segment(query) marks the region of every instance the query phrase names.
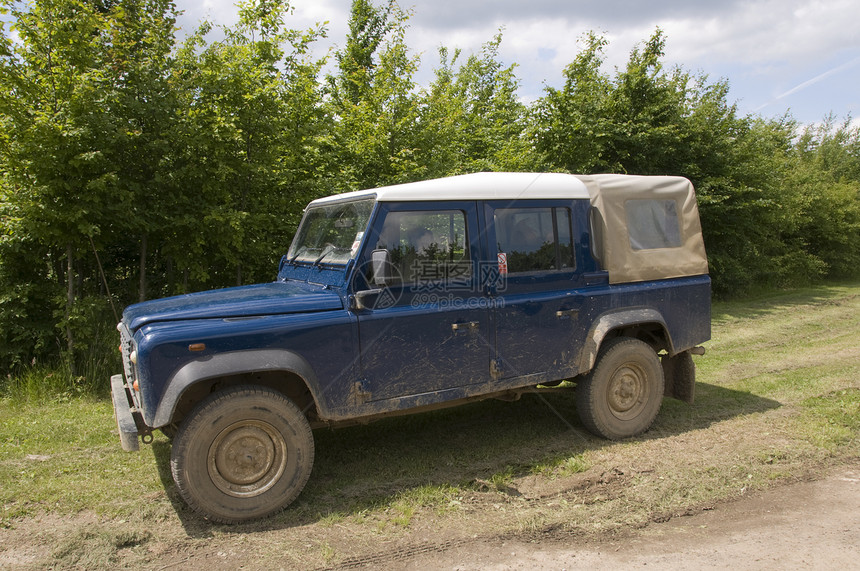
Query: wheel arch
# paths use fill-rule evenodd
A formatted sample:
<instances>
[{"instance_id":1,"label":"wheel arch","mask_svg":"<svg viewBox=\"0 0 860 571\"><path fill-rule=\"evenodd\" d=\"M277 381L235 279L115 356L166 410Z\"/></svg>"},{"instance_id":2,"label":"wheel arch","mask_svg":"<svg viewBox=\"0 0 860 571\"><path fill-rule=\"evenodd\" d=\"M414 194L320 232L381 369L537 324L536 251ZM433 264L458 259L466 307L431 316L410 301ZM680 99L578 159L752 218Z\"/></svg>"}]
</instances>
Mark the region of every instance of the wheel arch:
<instances>
[{"instance_id":1,"label":"wheel arch","mask_svg":"<svg viewBox=\"0 0 860 571\"><path fill-rule=\"evenodd\" d=\"M216 390L243 384L253 384L271 388L283 394L292 401L311 419L321 415L317 397L319 384L312 367L303 357L290 351L275 349L266 349L222 353L188 363L173 373L161 397L152 422L152 427L157 428L175 423L191 410L195 404Z\"/></svg>"},{"instance_id":2,"label":"wheel arch","mask_svg":"<svg viewBox=\"0 0 860 571\"><path fill-rule=\"evenodd\" d=\"M577 360L578 374L588 373L595 365L600 349L605 342L616 337L624 336L638 339L652 346L656 352L664 350L669 354L676 354L668 326L662 316L657 310L650 308L628 309L607 312L601 315L591 324L586 340Z\"/></svg>"}]
</instances>

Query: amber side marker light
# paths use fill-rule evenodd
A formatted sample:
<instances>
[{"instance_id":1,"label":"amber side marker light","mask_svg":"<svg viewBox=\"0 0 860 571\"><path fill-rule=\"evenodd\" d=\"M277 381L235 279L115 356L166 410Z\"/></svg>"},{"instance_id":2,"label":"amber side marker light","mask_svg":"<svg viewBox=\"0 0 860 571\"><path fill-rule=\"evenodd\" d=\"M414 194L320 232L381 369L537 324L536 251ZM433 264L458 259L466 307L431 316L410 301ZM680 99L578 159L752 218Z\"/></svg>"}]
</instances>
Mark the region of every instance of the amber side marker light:
<instances>
[{"instance_id":1,"label":"amber side marker light","mask_svg":"<svg viewBox=\"0 0 860 571\"><path fill-rule=\"evenodd\" d=\"M133 389L137 392L140 392L139 385L137 380L135 380L132 385Z\"/></svg>"},{"instance_id":2,"label":"amber side marker light","mask_svg":"<svg viewBox=\"0 0 860 571\"><path fill-rule=\"evenodd\" d=\"M206 346L204 343L196 343L188 346L188 349L193 352L197 352L205 350Z\"/></svg>"}]
</instances>

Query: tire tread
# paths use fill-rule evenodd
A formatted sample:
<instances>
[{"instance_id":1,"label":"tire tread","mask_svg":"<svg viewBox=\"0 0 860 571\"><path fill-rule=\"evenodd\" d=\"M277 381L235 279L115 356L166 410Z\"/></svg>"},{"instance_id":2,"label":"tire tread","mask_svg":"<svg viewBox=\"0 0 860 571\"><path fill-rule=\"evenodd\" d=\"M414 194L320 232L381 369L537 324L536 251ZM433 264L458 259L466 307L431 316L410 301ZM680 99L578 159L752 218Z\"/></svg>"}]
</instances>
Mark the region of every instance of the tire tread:
<instances>
[{"instance_id":1,"label":"tire tread","mask_svg":"<svg viewBox=\"0 0 860 571\"><path fill-rule=\"evenodd\" d=\"M191 509L212 521L230 524L270 516L282 510L296 499L309 479L315 456L312 432L305 416L295 404L281 393L269 388L255 385L241 385L213 394L199 403L186 418L177 432L172 445L170 462L171 472L179 494ZM216 425L220 419L238 406L237 400L264 401L267 407L283 417L301 447L297 454L301 457L301 470L292 476L295 480L284 494L272 501L265 502L266 507L233 513L214 510L198 499L199 486L194 485L187 472L193 469L192 462L194 438L199 436L200 431ZM282 478L291 477L285 473Z\"/></svg>"},{"instance_id":2,"label":"tire tread","mask_svg":"<svg viewBox=\"0 0 860 571\"><path fill-rule=\"evenodd\" d=\"M647 343L633 337L616 337L606 342L600 350L595 366L576 387L576 405L580 420L589 432L607 439L614 440L635 436L648 430L655 420L660 407L664 390L663 370L656 353ZM615 360L626 354L637 354L647 361L647 366L651 368L654 375L653 381L657 386L653 387L655 402L650 403L650 408L645 417L639 418L628 426L621 426L622 421L611 419L599 385L605 382L604 376L609 374L609 369L615 366Z\"/></svg>"}]
</instances>

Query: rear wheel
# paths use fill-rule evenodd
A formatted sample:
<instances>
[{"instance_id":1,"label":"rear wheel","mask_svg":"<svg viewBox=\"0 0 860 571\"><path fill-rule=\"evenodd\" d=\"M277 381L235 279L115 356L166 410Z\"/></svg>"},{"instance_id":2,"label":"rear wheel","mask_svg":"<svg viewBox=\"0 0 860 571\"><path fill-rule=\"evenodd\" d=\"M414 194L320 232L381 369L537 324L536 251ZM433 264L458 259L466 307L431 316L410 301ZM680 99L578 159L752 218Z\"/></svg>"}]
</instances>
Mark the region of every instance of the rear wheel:
<instances>
[{"instance_id":1,"label":"rear wheel","mask_svg":"<svg viewBox=\"0 0 860 571\"><path fill-rule=\"evenodd\" d=\"M576 387L577 412L588 430L597 435L613 440L634 436L646 431L652 424L660 408L664 390L663 370L655 351L647 344L637 339L624 337L609 340L601 349L595 367Z\"/></svg>"},{"instance_id":2,"label":"rear wheel","mask_svg":"<svg viewBox=\"0 0 860 571\"><path fill-rule=\"evenodd\" d=\"M200 403L186 418L175 437L171 453L171 470L179 492L190 507L209 519L224 523L233 523L263 517L281 510L297 497L307 482L313 465L314 453L313 437L307 419L294 404L280 393L264 387L244 386L232 388L212 395Z\"/></svg>"}]
</instances>

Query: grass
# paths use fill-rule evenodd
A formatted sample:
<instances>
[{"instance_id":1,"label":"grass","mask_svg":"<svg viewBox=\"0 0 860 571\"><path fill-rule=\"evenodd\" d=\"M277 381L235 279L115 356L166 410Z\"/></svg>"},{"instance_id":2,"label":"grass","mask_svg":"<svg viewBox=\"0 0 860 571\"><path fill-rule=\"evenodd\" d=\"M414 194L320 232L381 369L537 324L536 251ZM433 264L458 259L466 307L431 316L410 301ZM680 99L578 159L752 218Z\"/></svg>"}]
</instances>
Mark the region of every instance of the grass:
<instances>
[{"instance_id":1,"label":"grass","mask_svg":"<svg viewBox=\"0 0 860 571\"><path fill-rule=\"evenodd\" d=\"M12 371L0 376L0 399L17 404L38 404L51 401L81 398L107 398L110 394L110 389L106 380L113 374L122 370L122 360L119 352L116 328L105 324L113 322L113 318L101 321L102 325L80 332L73 365L68 355L54 362L42 363L35 360L28 366L18 366ZM93 318L94 323L100 321Z\"/></svg>"},{"instance_id":2,"label":"grass","mask_svg":"<svg viewBox=\"0 0 860 571\"><path fill-rule=\"evenodd\" d=\"M5 484L0 488L1 524L8 524L11 519L43 511L69 513L90 510L109 517L126 516L146 507L142 499L164 497L164 489L159 478L152 478L151 469L155 461L152 448L142 447L142 454L128 455L117 449L111 404L107 401L78 398L58 401L40 405L12 403L8 400L0 401L0 480Z\"/></svg>"},{"instance_id":3,"label":"grass","mask_svg":"<svg viewBox=\"0 0 860 571\"><path fill-rule=\"evenodd\" d=\"M62 561L66 566L84 569L103 568L111 568L119 563L118 554L124 549L129 549L146 544L152 535L145 531L105 530L101 529L93 530L77 530L61 540L54 548L51 555L52 559L56 561Z\"/></svg>"},{"instance_id":4,"label":"grass","mask_svg":"<svg viewBox=\"0 0 860 571\"><path fill-rule=\"evenodd\" d=\"M330 565L359 554L379 551L379 545L454 541L458 538L504 534L589 533L634 526L785 482L814 476L839 463L857 463L860 449L860 284L839 284L772 293L749 300L717 303L713 309L713 338L704 357L697 357L696 403L691 406L667 398L652 430L641 438L612 443L587 435L577 420L572 394L527 395L515 403L488 401L442 411L381 421L364 427L316 431L317 459L309 484L292 508L266 521L232 527L211 525L191 514L177 498L168 471L169 444L163 436L134 455L120 450L109 402L65 393L53 399L0 400L0 528L0 545L28 530L33 519L47 516L76 521L88 514L96 521L54 539L55 548L36 557L34 566L102 568L143 565L159 553L219 547L223 552L255 553L259 565L306 567Z\"/></svg>"},{"instance_id":5,"label":"grass","mask_svg":"<svg viewBox=\"0 0 860 571\"><path fill-rule=\"evenodd\" d=\"M109 387L105 380L112 374L121 370L122 365L118 349L117 331L111 326L100 326L86 333L87 344L79 343L76 359L79 363L74 367L67 356L54 363L43 363L34 361L29 367L21 367L0 377L0 398L19 404L24 403L38 404L59 399L66 400L77 398L104 398L109 396Z\"/></svg>"},{"instance_id":6,"label":"grass","mask_svg":"<svg viewBox=\"0 0 860 571\"><path fill-rule=\"evenodd\" d=\"M820 447L836 453L841 449L856 443L860 434L860 388L853 387L834 391L828 394L806 399L801 403L805 410L799 427L806 431L806 437Z\"/></svg>"}]
</instances>

